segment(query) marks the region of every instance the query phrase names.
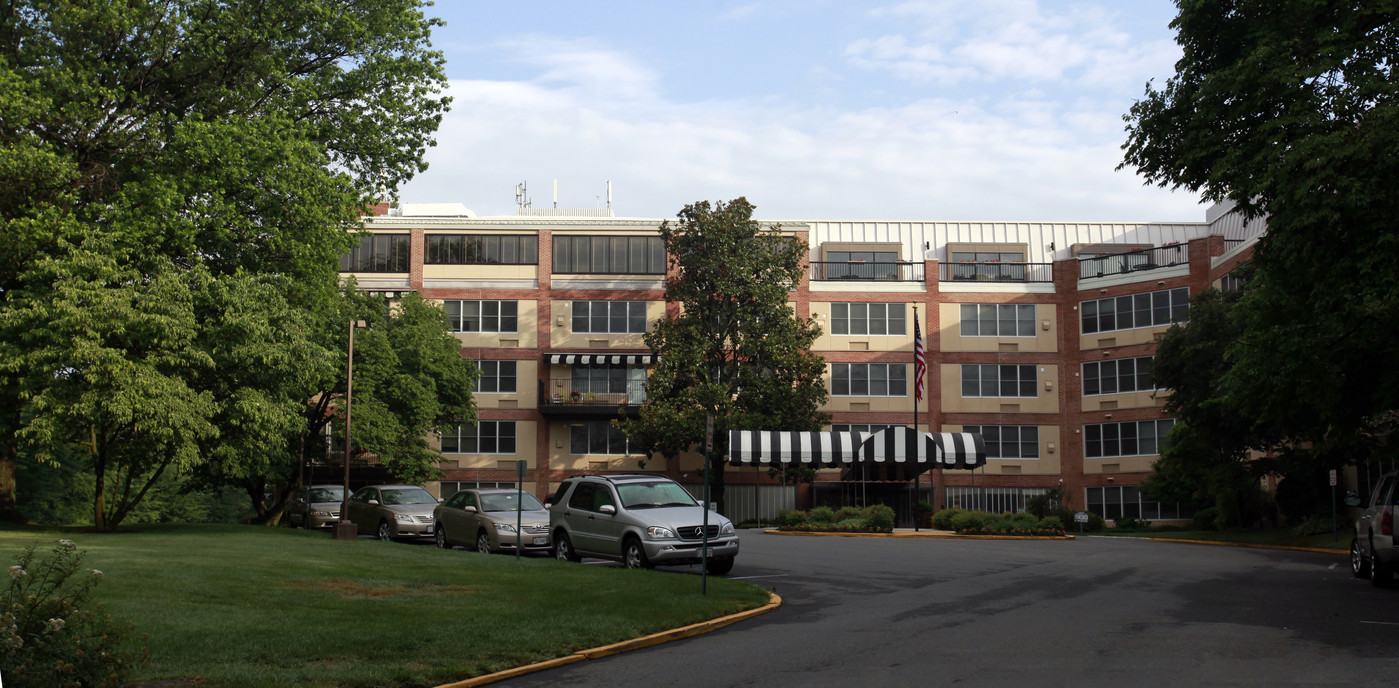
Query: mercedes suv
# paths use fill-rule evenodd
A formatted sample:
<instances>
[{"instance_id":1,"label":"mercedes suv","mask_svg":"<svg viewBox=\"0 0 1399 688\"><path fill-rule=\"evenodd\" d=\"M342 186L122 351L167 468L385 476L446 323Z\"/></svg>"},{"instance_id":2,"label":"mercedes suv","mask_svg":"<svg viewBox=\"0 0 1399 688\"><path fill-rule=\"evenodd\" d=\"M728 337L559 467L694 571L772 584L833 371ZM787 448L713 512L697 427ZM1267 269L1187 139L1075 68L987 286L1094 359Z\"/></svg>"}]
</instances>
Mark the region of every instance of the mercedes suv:
<instances>
[{"instance_id":1,"label":"mercedes suv","mask_svg":"<svg viewBox=\"0 0 1399 688\"><path fill-rule=\"evenodd\" d=\"M1356 522L1350 555L1353 574L1357 577L1370 579L1373 585L1384 588L1392 584L1395 569L1399 567L1399 542L1395 536L1395 512L1399 502L1399 473L1391 472L1381 477L1371 496L1370 501ZM1347 499L1347 505L1360 506L1358 498L1352 497Z\"/></svg>"},{"instance_id":2,"label":"mercedes suv","mask_svg":"<svg viewBox=\"0 0 1399 688\"><path fill-rule=\"evenodd\" d=\"M549 500L550 524L556 556L561 560L578 561L583 557L603 558L621 562L629 568L647 568L657 565L701 564L704 544L704 508L680 485L667 477L651 475L592 475L566 478ZM716 512L709 511L707 573L722 575L731 570L740 546L733 523Z\"/></svg>"}]
</instances>

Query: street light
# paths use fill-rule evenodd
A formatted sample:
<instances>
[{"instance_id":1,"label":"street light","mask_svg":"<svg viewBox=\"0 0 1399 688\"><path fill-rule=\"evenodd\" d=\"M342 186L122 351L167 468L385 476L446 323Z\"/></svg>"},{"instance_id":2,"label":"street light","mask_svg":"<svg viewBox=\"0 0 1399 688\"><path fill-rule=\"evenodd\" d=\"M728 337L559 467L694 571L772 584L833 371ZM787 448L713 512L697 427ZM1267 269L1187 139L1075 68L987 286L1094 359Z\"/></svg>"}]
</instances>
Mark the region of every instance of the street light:
<instances>
[{"instance_id":1,"label":"street light","mask_svg":"<svg viewBox=\"0 0 1399 688\"><path fill-rule=\"evenodd\" d=\"M340 519L335 528L335 540L356 540L358 536L357 525L349 520L348 514L350 495L349 479L351 447L351 416L353 365L353 342L355 329L368 327L365 320L356 320L349 323L349 330L347 364L347 384L345 404L346 422L344 457L343 492Z\"/></svg>"}]
</instances>

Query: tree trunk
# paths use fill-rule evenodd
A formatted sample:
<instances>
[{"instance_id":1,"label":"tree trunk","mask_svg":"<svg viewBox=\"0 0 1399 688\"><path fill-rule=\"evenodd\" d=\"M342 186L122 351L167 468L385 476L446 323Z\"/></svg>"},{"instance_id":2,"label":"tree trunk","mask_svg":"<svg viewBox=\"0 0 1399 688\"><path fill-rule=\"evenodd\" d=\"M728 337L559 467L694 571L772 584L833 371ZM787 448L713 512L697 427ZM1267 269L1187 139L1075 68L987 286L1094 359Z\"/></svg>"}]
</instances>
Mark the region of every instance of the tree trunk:
<instances>
[{"instance_id":1,"label":"tree trunk","mask_svg":"<svg viewBox=\"0 0 1399 688\"><path fill-rule=\"evenodd\" d=\"M16 474L18 459L18 449L13 437L9 437L3 450L0 454L0 520L23 523L24 519L18 507L16 499Z\"/></svg>"}]
</instances>

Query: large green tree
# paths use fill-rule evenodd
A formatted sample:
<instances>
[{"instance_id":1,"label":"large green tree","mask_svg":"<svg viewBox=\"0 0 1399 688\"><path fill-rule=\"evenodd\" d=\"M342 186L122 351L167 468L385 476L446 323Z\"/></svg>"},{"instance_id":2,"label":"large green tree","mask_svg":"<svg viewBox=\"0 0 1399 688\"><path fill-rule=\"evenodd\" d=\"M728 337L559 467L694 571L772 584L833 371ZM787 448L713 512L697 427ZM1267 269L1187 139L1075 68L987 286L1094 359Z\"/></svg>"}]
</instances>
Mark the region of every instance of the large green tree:
<instances>
[{"instance_id":1,"label":"large green tree","mask_svg":"<svg viewBox=\"0 0 1399 688\"><path fill-rule=\"evenodd\" d=\"M1359 446L1358 438L1386 434L1399 404L1399 367L1385 364L1399 355L1399 193L1399 87L1394 74L1399 61L1399 2L1319 2L1311 0L1178 0L1179 14L1172 24L1184 53L1163 89L1150 87L1128 115L1125 166L1135 167L1150 183L1192 190L1213 201L1233 201L1247 217L1267 217L1268 228L1252 258L1258 273L1235 313L1241 330L1220 392L1265 436L1297 447L1303 441L1335 446Z\"/></svg>"},{"instance_id":2,"label":"large green tree","mask_svg":"<svg viewBox=\"0 0 1399 688\"><path fill-rule=\"evenodd\" d=\"M119 269L137 271L128 288L147 291L166 270L205 269L213 280L238 274L282 277L277 287L286 301L310 313L328 309L337 291L336 259L351 246L360 215L370 201L425 168L421 158L447 106L442 56L428 42L435 20L424 17L421 0L271 0L235 4L220 0L16 0L0 5L0 180L0 310L54 290L36 265L66 257L94 240L127 262ZM33 421L34 380L0 374L0 515L14 518L14 474L22 433ZM23 332L0 329L0 339L14 342ZM219 414L214 423L237 421L235 415ZM202 335L193 331L184 341L197 342Z\"/></svg>"},{"instance_id":3,"label":"large green tree","mask_svg":"<svg viewBox=\"0 0 1399 688\"><path fill-rule=\"evenodd\" d=\"M641 407L639 419L618 421L634 446L664 456L674 456L703 442L708 415L715 419L713 487L716 501L723 502L723 471L728 429L820 430L830 419L820 409L829 397L824 382L825 360L810 350L821 329L808 318L798 318L788 302L793 287L802 278L807 247L804 241L783 235L780 227L752 220L753 206L744 197L728 202L699 202L685 207L677 216L679 222L664 221L659 230L670 260L665 295L670 314L645 335L645 342L660 359L647 380L647 399Z\"/></svg>"}]
</instances>

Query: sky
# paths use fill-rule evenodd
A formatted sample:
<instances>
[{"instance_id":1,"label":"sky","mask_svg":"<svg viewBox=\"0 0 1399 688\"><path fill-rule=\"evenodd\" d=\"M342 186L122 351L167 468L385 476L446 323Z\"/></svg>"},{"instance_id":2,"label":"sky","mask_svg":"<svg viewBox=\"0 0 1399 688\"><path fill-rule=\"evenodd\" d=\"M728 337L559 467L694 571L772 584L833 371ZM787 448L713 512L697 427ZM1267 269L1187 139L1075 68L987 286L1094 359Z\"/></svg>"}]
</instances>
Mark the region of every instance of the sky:
<instances>
[{"instance_id":1,"label":"sky","mask_svg":"<svg viewBox=\"0 0 1399 688\"><path fill-rule=\"evenodd\" d=\"M525 183L534 208L606 208L609 181L615 216L671 219L688 203L747 197L760 219L866 220L1203 222L1205 209L1196 194L1146 186L1130 167L1120 171L1126 114L1150 81L1164 85L1181 53L1169 25L1176 12L1171 0L916 0L886 3L846 0L524 1L441 0L427 12L446 21L431 38L446 57L452 104L427 155L429 169L399 189L402 203L462 203L479 215L514 215L517 184Z\"/></svg>"}]
</instances>

